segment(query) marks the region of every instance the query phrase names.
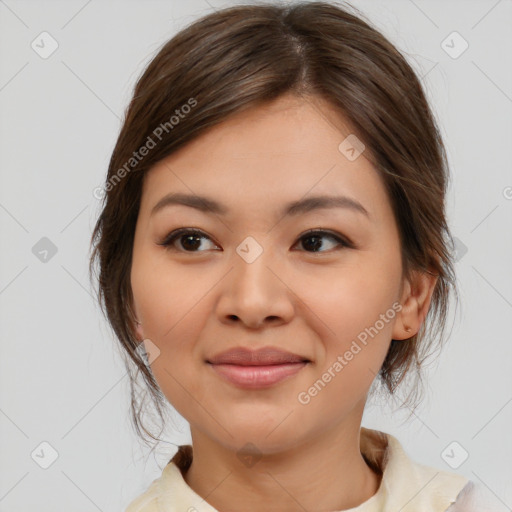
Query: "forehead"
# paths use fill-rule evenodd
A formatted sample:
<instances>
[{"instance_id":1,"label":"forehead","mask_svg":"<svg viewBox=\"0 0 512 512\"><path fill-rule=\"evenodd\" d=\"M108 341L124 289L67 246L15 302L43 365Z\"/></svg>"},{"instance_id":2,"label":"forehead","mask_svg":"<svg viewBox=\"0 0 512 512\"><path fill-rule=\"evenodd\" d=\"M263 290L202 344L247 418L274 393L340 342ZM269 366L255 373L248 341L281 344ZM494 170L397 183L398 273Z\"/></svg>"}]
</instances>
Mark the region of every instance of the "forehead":
<instances>
[{"instance_id":1,"label":"forehead","mask_svg":"<svg viewBox=\"0 0 512 512\"><path fill-rule=\"evenodd\" d=\"M382 180L367 157L369 152L365 149L356 159L348 158L345 152L347 136L352 141L354 136L349 124L331 105L317 98L302 99L292 96L284 96L269 104L248 109L213 127L154 166L146 175L141 208L149 209L168 191L211 196L223 203L237 208L250 205L266 208L301 198L309 194L338 194L348 195L367 203L369 211L385 207L386 195Z\"/></svg>"}]
</instances>

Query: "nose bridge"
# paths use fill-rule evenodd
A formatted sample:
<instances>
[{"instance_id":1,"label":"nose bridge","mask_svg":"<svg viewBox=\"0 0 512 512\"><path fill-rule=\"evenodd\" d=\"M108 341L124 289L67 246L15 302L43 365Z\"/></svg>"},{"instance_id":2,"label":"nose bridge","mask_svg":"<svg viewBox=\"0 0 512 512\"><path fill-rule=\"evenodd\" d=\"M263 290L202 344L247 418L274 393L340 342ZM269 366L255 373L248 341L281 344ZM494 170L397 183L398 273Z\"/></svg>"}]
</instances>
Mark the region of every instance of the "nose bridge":
<instances>
[{"instance_id":1,"label":"nose bridge","mask_svg":"<svg viewBox=\"0 0 512 512\"><path fill-rule=\"evenodd\" d=\"M227 277L228 281L227 286L223 288L222 295L218 307L218 313L224 319L232 320L236 318L248 325L259 325L268 319L288 321L293 313L293 308L286 285L277 277L277 259L273 250L260 244L254 237L249 236L239 244L233 256L233 268Z\"/></svg>"},{"instance_id":2,"label":"nose bridge","mask_svg":"<svg viewBox=\"0 0 512 512\"><path fill-rule=\"evenodd\" d=\"M252 237L247 237L236 249L236 255L234 255L234 277L239 289L246 294L268 294L273 285L270 281L276 278L268 268L272 268L274 258L270 247L264 247Z\"/></svg>"}]
</instances>

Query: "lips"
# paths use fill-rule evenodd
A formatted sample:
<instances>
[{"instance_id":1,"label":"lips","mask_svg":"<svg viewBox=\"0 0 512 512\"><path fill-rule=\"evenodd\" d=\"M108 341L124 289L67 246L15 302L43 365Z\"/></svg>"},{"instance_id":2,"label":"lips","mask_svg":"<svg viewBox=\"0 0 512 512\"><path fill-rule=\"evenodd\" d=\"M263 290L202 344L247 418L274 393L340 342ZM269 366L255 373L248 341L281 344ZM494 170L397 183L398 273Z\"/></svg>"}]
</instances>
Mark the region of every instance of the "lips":
<instances>
[{"instance_id":1,"label":"lips","mask_svg":"<svg viewBox=\"0 0 512 512\"><path fill-rule=\"evenodd\" d=\"M263 348L256 350L252 350L242 347L226 350L206 361L212 364L228 364L246 366L259 366L309 362L309 360L305 357L272 347Z\"/></svg>"},{"instance_id":2,"label":"lips","mask_svg":"<svg viewBox=\"0 0 512 512\"><path fill-rule=\"evenodd\" d=\"M240 388L253 389L268 388L300 372L310 361L302 356L271 347L264 348L257 350L252 350L241 347L223 352L214 356L206 361L217 374L230 383Z\"/></svg>"}]
</instances>

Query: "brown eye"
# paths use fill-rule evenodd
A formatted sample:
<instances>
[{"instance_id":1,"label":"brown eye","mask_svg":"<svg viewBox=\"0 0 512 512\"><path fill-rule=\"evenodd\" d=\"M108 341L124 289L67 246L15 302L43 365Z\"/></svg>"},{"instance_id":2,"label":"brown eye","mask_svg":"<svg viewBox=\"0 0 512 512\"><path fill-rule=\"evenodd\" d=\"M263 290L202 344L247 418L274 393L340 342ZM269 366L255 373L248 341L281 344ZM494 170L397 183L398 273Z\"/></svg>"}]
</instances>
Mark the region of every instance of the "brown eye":
<instances>
[{"instance_id":1,"label":"brown eye","mask_svg":"<svg viewBox=\"0 0 512 512\"><path fill-rule=\"evenodd\" d=\"M166 247L169 250L174 250L191 253L200 253L210 249L214 249L219 246L214 244L208 236L200 230L187 228L181 228L170 233L159 245ZM324 230L310 230L301 236L298 241L306 252L315 253L322 253L329 252L338 248L350 248L354 245L344 237L336 233ZM212 247L201 250L204 239L211 242Z\"/></svg>"},{"instance_id":2,"label":"brown eye","mask_svg":"<svg viewBox=\"0 0 512 512\"><path fill-rule=\"evenodd\" d=\"M347 247L352 247L352 244L337 234L323 230L311 230L300 237L299 241L306 250L308 252L328 252L332 247L336 248L336 246ZM326 244L325 240L330 238L331 242ZM320 250L326 247L328 250Z\"/></svg>"},{"instance_id":3,"label":"brown eye","mask_svg":"<svg viewBox=\"0 0 512 512\"><path fill-rule=\"evenodd\" d=\"M185 252L205 252L202 250L196 250L201 247L202 240L211 240L208 236L199 230L185 228L181 228L172 232L161 242L159 244L170 250L174 249ZM179 244L178 248L176 245L177 241ZM216 244L211 243L216 247Z\"/></svg>"}]
</instances>

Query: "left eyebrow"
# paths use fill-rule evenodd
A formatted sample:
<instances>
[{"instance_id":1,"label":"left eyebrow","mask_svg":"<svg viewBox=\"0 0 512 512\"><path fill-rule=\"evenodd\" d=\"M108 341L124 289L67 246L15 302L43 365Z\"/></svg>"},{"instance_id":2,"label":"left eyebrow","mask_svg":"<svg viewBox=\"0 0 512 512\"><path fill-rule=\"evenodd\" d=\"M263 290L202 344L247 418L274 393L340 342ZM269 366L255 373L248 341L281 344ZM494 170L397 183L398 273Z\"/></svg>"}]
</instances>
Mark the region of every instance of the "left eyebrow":
<instances>
[{"instance_id":1,"label":"left eyebrow","mask_svg":"<svg viewBox=\"0 0 512 512\"><path fill-rule=\"evenodd\" d=\"M349 209L365 215L369 219L370 215L367 209L359 202L354 199L347 196L340 196L318 195L292 202L287 205L283 211L283 215L295 215L312 211L318 209L336 208L336 207Z\"/></svg>"},{"instance_id":2,"label":"left eyebrow","mask_svg":"<svg viewBox=\"0 0 512 512\"><path fill-rule=\"evenodd\" d=\"M282 212L282 216L292 216L307 213L319 209L336 208L346 208L362 214L369 218L370 216L369 212L361 203L354 199L347 196L316 195L305 199L296 200L286 204ZM190 207L206 213L211 213L225 215L229 213L229 209L214 199L204 196L179 193L171 193L160 199L152 209L150 216L164 208L173 205L182 205Z\"/></svg>"}]
</instances>

